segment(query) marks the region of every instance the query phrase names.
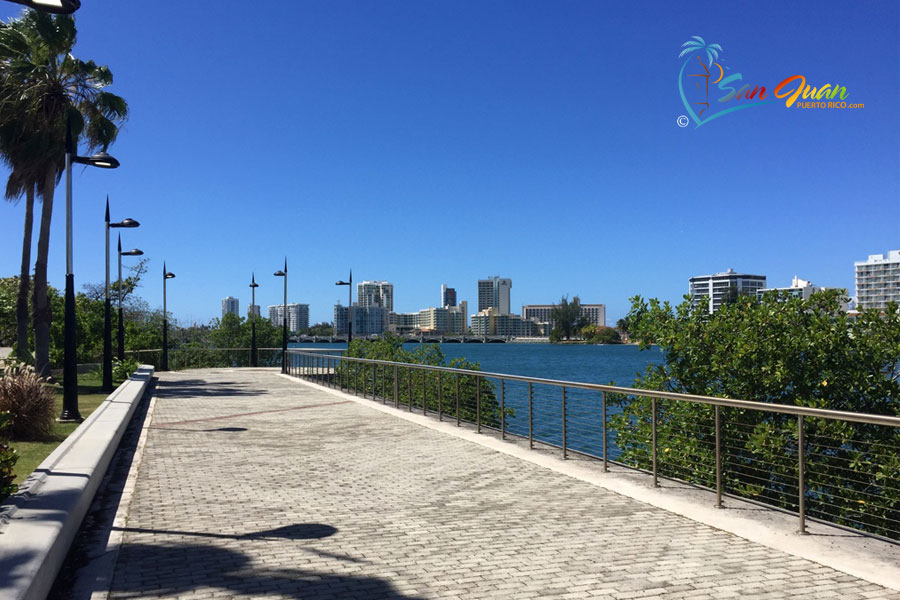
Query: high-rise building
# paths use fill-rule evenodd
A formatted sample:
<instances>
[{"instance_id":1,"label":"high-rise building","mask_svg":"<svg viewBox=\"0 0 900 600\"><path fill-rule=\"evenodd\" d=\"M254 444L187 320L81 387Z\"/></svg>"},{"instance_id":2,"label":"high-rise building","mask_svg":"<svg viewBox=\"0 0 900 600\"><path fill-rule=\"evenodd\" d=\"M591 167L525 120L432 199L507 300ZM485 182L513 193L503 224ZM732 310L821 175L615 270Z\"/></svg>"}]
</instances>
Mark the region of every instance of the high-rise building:
<instances>
[{"instance_id":1,"label":"high-rise building","mask_svg":"<svg viewBox=\"0 0 900 600\"><path fill-rule=\"evenodd\" d=\"M309 304L290 303L286 305L287 311L287 322L288 330L292 332L298 332L309 328ZM272 324L277 326L281 326L284 318L283 305L268 305L269 320Z\"/></svg>"},{"instance_id":2,"label":"high-rise building","mask_svg":"<svg viewBox=\"0 0 900 600\"><path fill-rule=\"evenodd\" d=\"M694 306L703 305L711 315L732 295L747 295L756 297L758 291L766 287L766 277L762 275L740 274L730 268L725 272L694 277L689 280L689 292Z\"/></svg>"},{"instance_id":3,"label":"high-rise building","mask_svg":"<svg viewBox=\"0 0 900 600\"><path fill-rule=\"evenodd\" d=\"M790 297L806 300L810 298L815 293L829 289L829 288L814 285L810 282L802 279L794 275L790 287L774 288L768 288L762 289L757 292L757 297L761 297L766 293L778 291L783 292L787 292ZM846 296L846 289L841 290Z\"/></svg>"},{"instance_id":4,"label":"high-rise building","mask_svg":"<svg viewBox=\"0 0 900 600\"><path fill-rule=\"evenodd\" d=\"M458 306L430 307L414 313L390 313L388 330L394 333L403 334L415 332L455 335L464 335L467 330L467 302L463 301Z\"/></svg>"},{"instance_id":5,"label":"high-rise building","mask_svg":"<svg viewBox=\"0 0 900 600\"><path fill-rule=\"evenodd\" d=\"M857 309L880 308L885 308L888 302L900 302L900 250L890 250L887 256L883 254L869 255L867 261L854 262L857 303Z\"/></svg>"},{"instance_id":6,"label":"high-rise building","mask_svg":"<svg viewBox=\"0 0 900 600\"><path fill-rule=\"evenodd\" d=\"M381 307L385 308L389 311L393 311L393 284L386 281L364 281L357 284L357 289L358 305L363 308L370 307Z\"/></svg>"},{"instance_id":7,"label":"high-rise building","mask_svg":"<svg viewBox=\"0 0 900 600\"><path fill-rule=\"evenodd\" d=\"M496 307L490 307L472 316L471 325L473 335L480 336L534 337L540 334L540 325L532 319L526 319L516 314L502 314Z\"/></svg>"},{"instance_id":8,"label":"high-rise building","mask_svg":"<svg viewBox=\"0 0 900 600\"><path fill-rule=\"evenodd\" d=\"M522 319L533 319L538 323L548 332L555 326L552 317L552 312L555 305L549 304L543 304L539 305L523 305L522 310ZM581 309L580 316L589 322L598 326L605 326L605 304L580 304Z\"/></svg>"},{"instance_id":9,"label":"high-rise building","mask_svg":"<svg viewBox=\"0 0 900 600\"><path fill-rule=\"evenodd\" d=\"M498 309L500 314L506 315L510 315L510 301L511 279L496 276L486 279L478 280L478 313L492 307Z\"/></svg>"},{"instance_id":10,"label":"high-rise building","mask_svg":"<svg viewBox=\"0 0 900 600\"><path fill-rule=\"evenodd\" d=\"M390 311L386 308L379 306L368 306L364 307L354 304L352 308L353 328L353 338L383 334L388 328ZM348 328L348 318L351 311L345 306L338 304L334 306L334 326L336 335L346 335Z\"/></svg>"},{"instance_id":11,"label":"high-rise building","mask_svg":"<svg viewBox=\"0 0 900 600\"><path fill-rule=\"evenodd\" d=\"M261 312L260 311L260 305L257 305L253 304L249 306L248 312L248 316L260 316Z\"/></svg>"},{"instance_id":12,"label":"high-rise building","mask_svg":"<svg viewBox=\"0 0 900 600\"><path fill-rule=\"evenodd\" d=\"M440 306L445 307L455 307L457 304L457 297L456 290L447 286L444 284L442 284L441 289L441 302Z\"/></svg>"},{"instance_id":13,"label":"high-rise building","mask_svg":"<svg viewBox=\"0 0 900 600\"><path fill-rule=\"evenodd\" d=\"M222 300L221 306L222 310L222 317L224 318L226 314L230 314L239 315L239 299L229 296Z\"/></svg>"}]
</instances>

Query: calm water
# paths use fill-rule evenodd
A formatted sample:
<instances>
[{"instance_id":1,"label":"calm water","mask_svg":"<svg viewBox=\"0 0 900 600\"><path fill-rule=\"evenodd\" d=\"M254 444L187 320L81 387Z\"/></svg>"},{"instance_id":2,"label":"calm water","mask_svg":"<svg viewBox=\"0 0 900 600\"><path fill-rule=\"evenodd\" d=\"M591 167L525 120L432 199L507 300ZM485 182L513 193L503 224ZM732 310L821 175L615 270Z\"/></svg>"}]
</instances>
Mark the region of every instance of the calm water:
<instances>
[{"instance_id":1,"label":"calm water","mask_svg":"<svg viewBox=\"0 0 900 600\"><path fill-rule=\"evenodd\" d=\"M463 357L479 364L483 371L583 382L632 386L637 373L642 372L649 363L663 363L663 355L657 346L644 352L631 345L605 346L532 344L441 344L441 349L447 358ZM569 447L598 456L602 455L602 427L601 394L594 392L567 388L566 407L566 442ZM559 445L562 441L562 404L560 387L534 386L532 401L534 438ZM529 425L529 413L527 384L507 381L503 390L506 407L514 409L516 414L507 418L506 425L508 431L527 436ZM306 344L301 346L320 349L344 349L346 344ZM620 454L615 445L615 434L609 431L610 457L614 459ZM498 401L500 397L499 380L493 380ZM416 344L404 344L405 349L414 349ZM618 412L610 407L609 415Z\"/></svg>"}]
</instances>

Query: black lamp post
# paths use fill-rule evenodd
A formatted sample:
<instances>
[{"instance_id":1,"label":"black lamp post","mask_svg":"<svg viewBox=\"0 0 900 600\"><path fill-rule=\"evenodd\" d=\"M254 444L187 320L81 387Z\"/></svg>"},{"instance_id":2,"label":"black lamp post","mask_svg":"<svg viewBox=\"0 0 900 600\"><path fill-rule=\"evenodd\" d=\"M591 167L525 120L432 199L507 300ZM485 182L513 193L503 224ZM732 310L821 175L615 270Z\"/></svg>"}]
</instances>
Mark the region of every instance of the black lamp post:
<instances>
[{"instance_id":1,"label":"black lamp post","mask_svg":"<svg viewBox=\"0 0 900 600\"><path fill-rule=\"evenodd\" d=\"M105 291L104 332L103 361L103 374L102 391L108 392L113 390L112 379L112 364L111 302L109 293L110 289L110 263L109 240L110 228L134 228L140 226L137 221L127 218L120 222L110 223L109 200L107 196L105 219L105 233L106 247L105 262L106 266L105 273Z\"/></svg>"},{"instance_id":2,"label":"black lamp post","mask_svg":"<svg viewBox=\"0 0 900 600\"><path fill-rule=\"evenodd\" d=\"M77 378L77 355L76 324L73 261L72 191L72 164L76 163L103 168L117 168L120 162L103 151L90 157L81 157L76 155L76 144L72 136L70 124L66 123L66 136L65 170L66 174L66 270L65 293L64 332L63 404L63 408L58 420L62 422L79 422L83 420L78 409Z\"/></svg>"},{"instance_id":3,"label":"black lamp post","mask_svg":"<svg viewBox=\"0 0 900 600\"><path fill-rule=\"evenodd\" d=\"M252 294L249 317L251 321L251 344L250 367L258 367L258 357L256 331L256 316L253 311L255 306L255 289L260 286L255 281L255 274L252 274L251 283L249 286L252 290Z\"/></svg>"},{"instance_id":4,"label":"black lamp post","mask_svg":"<svg viewBox=\"0 0 900 600\"><path fill-rule=\"evenodd\" d=\"M287 274L288 272L286 258L285 256L284 270L275 271L274 276L283 277L284 281L283 319L282 354L282 373L287 373L287 361L286 357L288 332L287 334L287 315L286 311L287 289Z\"/></svg>"},{"instance_id":5,"label":"black lamp post","mask_svg":"<svg viewBox=\"0 0 900 600\"><path fill-rule=\"evenodd\" d=\"M163 301L164 315L163 324L162 347L161 371L168 371L168 357L167 320L167 301L166 294L167 280L175 277L175 274L167 271L166 265L164 261L163 276Z\"/></svg>"},{"instance_id":6,"label":"black lamp post","mask_svg":"<svg viewBox=\"0 0 900 600\"><path fill-rule=\"evenodd\" d=\"M122 302L122 256L138 256L143 255L143 251L136 249L126 251L122 251L121 246L121 236L119 236L118 243L118 340L117 357L120 361L124 359L124 326Z\"/></svg>"},{"instance_id":7,"label":"black lamp post","mask_svg":"<svg viewBox=\"0 0 900 600\"><path fill-rule=\"evenodd\" d=\"M348 348L349 350L349 345L352 340L352 269L351 268L348 282L341 280L334 284L340 286L344 285L348 286Z\"/></svg>"},{"instance_id":8,"label":"black lamp post","mask_svg":"<svg viewBox=\"0 0 900 600\"><path fill-rule=\"evenodd\" d=\"M23 5L30 8L41 11L56 14L70 14L79 9L81 4L80 0L8 0L11 2Z\"/></svg>"}]
</instances>

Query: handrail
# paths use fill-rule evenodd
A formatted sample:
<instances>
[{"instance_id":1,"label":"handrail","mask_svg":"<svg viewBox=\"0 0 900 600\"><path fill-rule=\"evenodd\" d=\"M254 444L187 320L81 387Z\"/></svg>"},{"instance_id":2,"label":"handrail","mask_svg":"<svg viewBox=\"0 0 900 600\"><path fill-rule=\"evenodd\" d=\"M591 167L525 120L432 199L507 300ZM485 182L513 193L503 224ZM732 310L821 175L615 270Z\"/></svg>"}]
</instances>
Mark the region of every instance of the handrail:
<instances>
[{"instance_id":1,"label":"handrail","mask_svg":"<svg viewBox=\"0 0 900 600\"><path fill-rule=\"evenodd\" d=\"M644 397L693 402L710 405L822 418L896 427L900 427L900 417L824 409L736 399L714 397L609 385L551 379L447 367L352 357L336 354L342 360L389 366L397 365L407 368L435 371L548 385ZM288 354L302 355L307 352L315 352L315 349L289 349ZM323 353L335 349L321 349Z\"/></svg>"}]
</instances>

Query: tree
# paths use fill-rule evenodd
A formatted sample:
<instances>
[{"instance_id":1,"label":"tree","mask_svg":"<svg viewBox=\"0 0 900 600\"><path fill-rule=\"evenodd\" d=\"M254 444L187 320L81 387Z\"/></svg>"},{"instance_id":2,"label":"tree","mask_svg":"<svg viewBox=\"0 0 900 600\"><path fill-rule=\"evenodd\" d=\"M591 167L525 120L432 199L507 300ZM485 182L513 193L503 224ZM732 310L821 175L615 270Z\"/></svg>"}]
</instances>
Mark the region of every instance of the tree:
<instances>
[{"instance_id":1,"label":"tree","mask_svg":"<svg viewBox=\"0 0 900 600\"><path fill-rule=\"evenodd\" d=\"M621 337L616 329L604 326L600 326L593 324L589 324L581 329L581 334L583 339L592 343L599 344L617 344L621 343Z\"/></svg>"},{"instance_id":2,"label":"tree","mask_svg":"<svg viewBox=\"0 0 900 600\"><path fill-rule=\"evenodd\" d=\"M836 290L817 293L805 300L774 291L758 300L743 295L710 315L704 307L693 307L688 299L676 307L654 300L632 299L632 335L645 350L652 341L664 350L665 364L652 365L634 382L638 388L855 412L900 416L900 318L896 303L883 310L865 310L853 319L842 311L843 293ZM884 522L900 520L900 489L895 483L900 475L900 429L809 417L805 418L805 447L798 448L796 416L772 412L724 408L722 413L725 448L723 474L726 490L790 509L796 502L798 453L806 455L808 473L806 501L809 513L850 526L891 536ZM714 412L710 406L685 402L660 402L658 424L660 472L705 485L715 485ZM624 462L649 467L650 405L648 399L614 396L611 403L622 411L611 419Z\"/></svg>"},{"instance_id":3,"label":"tree","mask_svg":"<svg viewBox=\"0 0 900 600\"><path fill-rule=\"evenodd\" d=\"M71 52L76 40L75 20L69 15L53 15L29 9L19 19L11 19L0 33L0 131L6 132L2 152L16 161L27 161L26 184L33 183L43 202L34 275L33 318L36 370L42 375L49 374L50 329L52 317L47 288L47 264L54 192L65 165L66 136L68 128L75 141L85 139L89 151L108 148L118 134L118 125L126 118L127 106L123 99L103 90L112 83L112 75L107 67L73 58Z\"/></svg>"},{"instance_id":4,"label":"tree","mask_svg":"<svg viewBox=\"0 0 900 600\"><path fill-rule=\"evenodd\" d=\"M554 326L554 330L558 330L556 337L551 330L551 337L570 339L578 331L588 323L584 320L581 314L581 308L579 296L574 296L571 302L568 300L568 296L563 296L559 304L553 306L551 313L551 319Z\"/></svg>"},{"instance_id":5,"label":"tree","mask_svg":"<svg viewBox=\"0 0 900 600\"><path fill-rule=\"evenodd\" d=\"M308 331L308 335L314 336L327 337L334 335L334 328L332 323L328 323L322 322L323 323L318 323L311 326Z\"/></svg>"}]
</instances>

